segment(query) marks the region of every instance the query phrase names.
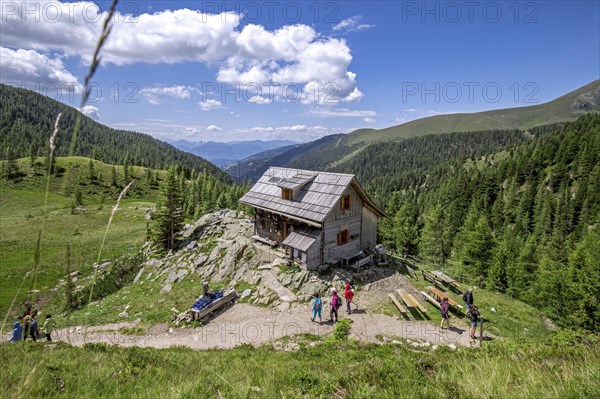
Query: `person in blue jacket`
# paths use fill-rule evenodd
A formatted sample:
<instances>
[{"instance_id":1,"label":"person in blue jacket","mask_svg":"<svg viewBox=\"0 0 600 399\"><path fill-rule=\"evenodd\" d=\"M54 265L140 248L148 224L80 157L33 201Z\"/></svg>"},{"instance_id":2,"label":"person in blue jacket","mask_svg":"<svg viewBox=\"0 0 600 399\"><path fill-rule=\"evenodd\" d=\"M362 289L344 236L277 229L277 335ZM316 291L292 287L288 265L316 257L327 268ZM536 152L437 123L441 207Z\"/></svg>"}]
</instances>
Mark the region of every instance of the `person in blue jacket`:
<instances>
[{"instance_id":1,"label":"person in blue jacket","mask_svg":"<svg viewBox=\"0 0 600 399\"><path fill-rule=\"evenodd\" d=\"M313 317L310 319L314 322L316 317L318 316L319 318L319 322L322 322L322 301L319 295L319 293L315 293L315 298L313 302L312 311L313 309Z\"/></svg>"},{"instance_id":2,"label":"person in blue jacket","mask_svg":"<svg viewBox=\"0 0 600 399\"><path fill-rule=\"evenodd\" d=\"M14 324L14 327L12 336L9 342L19 342L22 338L23 327L22 326L18 318L17 319Z\"/></svg>"}]
</instances>

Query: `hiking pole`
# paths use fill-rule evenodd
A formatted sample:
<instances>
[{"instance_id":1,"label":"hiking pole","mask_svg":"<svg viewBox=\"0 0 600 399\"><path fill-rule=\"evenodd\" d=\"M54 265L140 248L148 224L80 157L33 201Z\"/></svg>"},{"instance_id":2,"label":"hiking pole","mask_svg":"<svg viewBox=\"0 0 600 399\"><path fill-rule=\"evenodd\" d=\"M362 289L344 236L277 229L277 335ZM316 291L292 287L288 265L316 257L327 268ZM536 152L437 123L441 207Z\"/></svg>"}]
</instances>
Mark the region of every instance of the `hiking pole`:
<instances>
[{"instance_id":1,"label":"hiking pole","mask_svg":"<svg viewBox=\"0 0 600 399\"><path fill-rule=\"evenodd\" d=\"M483 330L484 318L481 314L480 316L480 334L479 347L481 347L483 338Z\"/></svg>"}]
</instances>

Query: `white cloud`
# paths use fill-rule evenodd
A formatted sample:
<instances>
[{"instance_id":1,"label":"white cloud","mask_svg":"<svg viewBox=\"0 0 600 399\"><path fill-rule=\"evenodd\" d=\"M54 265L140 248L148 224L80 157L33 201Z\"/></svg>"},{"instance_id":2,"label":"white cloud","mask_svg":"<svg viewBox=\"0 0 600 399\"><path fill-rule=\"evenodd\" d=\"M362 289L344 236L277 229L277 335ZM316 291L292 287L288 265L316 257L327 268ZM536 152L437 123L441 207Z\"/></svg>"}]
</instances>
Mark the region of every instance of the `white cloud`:
<instances>
[{"instance_id":1,"label":"white cloud","mask_svg":"<svg viewBox=\"0 0 600 399\"><path fill-rule=\"evenodd\" d=\"M319 108L317 109L313 109L309 111L311 115L321 117L328 117L326 118L335 117L372 117L376 116L376 112L371 110L361 110L339 109L333 109Z\"/></svg>"},{"instance_id":2,"label":"white cloud","mask_svg":"<svg viewBox=\"0 0 600 399\"><path fill-rule=\"evenodd\" d=\"M87 116L97 121L98 120L100 119L99 109L97 107L89 105L85 105L81 110L82 113Z\"/></svg>"},{"instance_id":3,"label":"white cloud","mask_svg":"<svg viewBox=\"0 0 600 399\"><path fill-rule=\"evenodd\" d=\"M248 99L248 102L258 104L268 104L272 102L272 100L271 99L260 96L256 95L258 96L254 96Z\"/></svg>"},{"instance_id":4,"label":"white cloud","mask_svg":"<svg viewBox=\"0 0 600 399\"><path fill-rule=\"evenodd\" d=\"M219 127L215 125L210 125L205 129L208 131L220 131L223 130Z\"/></svg>"},{"instance_id":5,"label":"white cloud","mask_svg":"<svg viewBox=\"0 0 600 399\"><path fill-rule=\"evenodd\" d=\"M142 13L134 18L118 13L114 17L113 31L102 51L103 62L118 65L140 63L159 63L200 62L217 68L217 79L219 83L232 84L277 85L281 88L290 84L298 85L300 98L294 100L304 103L349 102L358 101L363 95L357 87L356 75L348 70L352 57L346 40L322 36L311 27L303 24L289 25L272 31L256 24L240 25L241 15L231 12L216 14L204 14L196 10L179 9L150 13ZM93 46L99 35L105 14L93 2L63 3L53 0L14 2L14 8L2 7L2 22L0 29L3 45L14 48L24 48L42 51L61 51L65 56L78 55L85 61L90 60ZM338 33L342 29L364 29L357 16L339 24ZM45 18L35 22L29 14L21 14L36 7L43 11ZM274 101L290 101L281 90L272 97ZM155 92L146 99L154 103L161 101Z\"/></svg>"},{"instance_id":6,"label":"white cloud","mask_svg":"<svg viewBox=\"0 0 600 399\"><path fill-rule=\"evenodd\" d=\"M368 124L373 124L377 122L376 119L369 117L365 117L361 120L364 120L362 121Z\"/></svg>"},{"instance_id":7,"label":"white cloud","mask_svg":"<svg viewBox=\"0 0 600 399\"><path fill-rule=\"evenodd\" d=\"M249 128L243 128L233 129L223 136L223 140L253 140L257 139L266 140L270 140L285 139L300 142L306 142L318 139L327 135L349 131L341 128L328 127L317 125L310 126L308 125L283 125L281 126L257 126Z\"/></svg>"},{"instance_id":8,"label":"white cloud","mask_svg":"<svg viewBox=\"0 0 600 399\"><path fill-rule=\"evenodd\" d=\"M81 86L78 82L76 77L67 71L60 57L50 57L32 50L24 50L22 49L14 50L4 47L0 47L0 81L34 89L38 86L43 91L44 87L62 92L81 92Z\"/></svg>"},{"instance_id":9,"label":"white cloud","mask_svg":"<svg viewBox=\"0 0 600 399\"><path fill-rule=\"evenodd\" d=\"M200 108L204 111L209 111L215 109L221 108L222 107L222 103L220 101L212 99L207 99L207 100L199 102L199 104Z\"/></svg>"},{"instance_id":10,"label":"white cloud","mask_svg":"<svg viewBox=\"0 0 600 399\"><path fill-rule=\"evenodd\" d=\"M358 15L342 20L332 28L335 32L346 33L355 31L359 31L375 27L375 25L367 24L361 24L360 21L364 18L360 15Z\"/></svg>"},{"instance_id":11,"label":"white cloud","mask_svg":"<svg viewBox=\"0 0 600 399\"><path fill-rule=\"evenodd\" d=\"M178 85L179 86L162 87L144 88L140 92L143 98L151 104L157 105L162 102L162 97L170 97L178 99L186 99L190 98L192 92L199 92L196 88L190 86L186 86Z\"/></svg>"}]
</instances>

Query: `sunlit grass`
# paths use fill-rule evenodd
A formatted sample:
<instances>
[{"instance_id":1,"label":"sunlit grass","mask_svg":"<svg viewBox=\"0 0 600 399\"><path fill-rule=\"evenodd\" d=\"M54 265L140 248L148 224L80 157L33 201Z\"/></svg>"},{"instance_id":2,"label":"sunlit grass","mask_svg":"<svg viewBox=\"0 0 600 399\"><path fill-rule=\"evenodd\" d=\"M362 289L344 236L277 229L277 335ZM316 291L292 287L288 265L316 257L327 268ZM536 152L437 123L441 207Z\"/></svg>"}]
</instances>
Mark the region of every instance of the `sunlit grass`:
<instances>
[{"instance_id":1,"label":"sunlit grass","mask_svg":"<svg viewBox=\"0 0 600 399\"><path fill-rule=\"evenodd\" d=\"M597 344L585 348L579 345L561 349L549 344L527 341L515 345L514 341L497 342L480 349L467 348L456 350L441 348L436 351L408 349L401 345L363 345L353 341L335 342L319 341L314 348L305 341L298 352L275 351L267 346L255 349L247 345L229 350L194 351L186 348L150 349L113 347L100 344L89 344L82 348L73 348L60 343L51 350L46 344L3 344L0 348L0 360L4 366L0 379L0 396L7 397L22 388L23 397L68 397L87 398L110 397L145 398L186 398L209 397L244 398L525 398L594 398L600 391L600 351ZM24 389L24 379L37 364L36 372Z\"/></svg>"}]
</instances>

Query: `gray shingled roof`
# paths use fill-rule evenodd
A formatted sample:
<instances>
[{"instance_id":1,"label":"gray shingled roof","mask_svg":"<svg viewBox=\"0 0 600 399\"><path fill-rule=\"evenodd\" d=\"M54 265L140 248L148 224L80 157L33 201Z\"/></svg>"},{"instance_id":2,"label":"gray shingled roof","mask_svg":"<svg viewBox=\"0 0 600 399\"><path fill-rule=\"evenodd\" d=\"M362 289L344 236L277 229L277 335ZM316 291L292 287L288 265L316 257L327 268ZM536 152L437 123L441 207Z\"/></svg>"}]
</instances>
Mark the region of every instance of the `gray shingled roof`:
<instances>
[{"instance_id":1,"label":"gray shingled roof","mask_svg":"<svg viewBox=\"0 0 600 399\"><path fill-rule=\"evenodd\" d=\"M367 206L374 208L376 213L384 215L382 211L373 204L354 180L354 175L283 168L279 167L270 167L249 191L239 201L250 206L267 210L276 213L319 223L323 222L334 207L347 187L354 181L353 187L365 202ZM304 184L292 201L281 199L281 187L290 188L296 188Z\"/></svg>"},{"instance_id":2,"label":"gray shingled roof","mask_svg":"<svg viewBox=\"0 0 600 399\"><path fill-rule=\"evenodd\" d=\"M315 229L305 228L301 228L291 233L290 233L282 243L282 245L290 246L299 250L305 252L310 248L318 237L319 231Z\"/></svg>"}]
</instances>

